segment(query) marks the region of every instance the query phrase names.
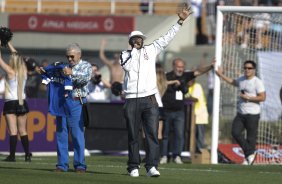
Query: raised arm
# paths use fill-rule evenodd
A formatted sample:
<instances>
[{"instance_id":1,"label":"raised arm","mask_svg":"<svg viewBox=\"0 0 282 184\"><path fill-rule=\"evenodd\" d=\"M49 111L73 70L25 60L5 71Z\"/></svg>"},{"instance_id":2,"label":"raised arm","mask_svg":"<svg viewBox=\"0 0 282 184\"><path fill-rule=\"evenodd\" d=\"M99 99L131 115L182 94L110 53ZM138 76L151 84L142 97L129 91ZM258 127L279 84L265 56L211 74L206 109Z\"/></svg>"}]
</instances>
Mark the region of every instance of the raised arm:
<instances>
[{"instance_id":1,"label":"raised arm","mask_svg":"<svg viewBox=\"0 0 282 184\"><path fill-rule=\"evenodd\" d=\"M0 49L0 67L6 72L9 79L13 78L14 74L15 76L15 71L3 60L1 50L1 46ZM1 44L1 39L0 41L0 46ZM13 57L12 55L11 57Z\"/></svg>"},{"instance_id":2,"label":"raised arm","mask_svg":"<svg viewBox=\"0 0 282 184\"><path fill-rule=\"evenodd\" d=\"M111 84L106 80L101 79L103 80L102 81L105 87L107 88L111 88Z\"/></svg>"},{"instance_id":3,"label":"raised arm","mask_svg":"<svg viewBox=\"0 0 282 184\"><path fill-rule=\"evenodd\" d=\"M189 5L186 3L183 3L179 4L177 12L177 14L179 18L178 22L177 23L181 25L182 25L185 20L193 13L192 10L191 6L187 6Z\"/></svg>"},{"instance_id":4,"label":"raised arm","mask_svg":"<svg viewBox=\"0 0 282 184\"><path fill-rule=\"evenodd\" d=\"M105 50L106 40L104 39L103 38L100 44L99 56L103 63L110 67L111 66L111 62L110 61L105 55Z\"/></svg>"},{"instance_id":5,"label":"raised arm","mask_svg":"<svg viewBox=\"0 0 282 184\"><path fill-rule=\"evenodd\" d=\"M11 53L17 53L17 51L11 43L12 42L8 42L8 47Z\"/></svg>"},{"instance_id":6,"label":"raised arm","mask_svg":"<svg viewBox=\"0 0 282 184\"><path fill-rule=\"evenodd\" d=\"M200 65L201 66L197 68L194 72L194 76L196 77L208 72L209 71L213 69L215 65L216 60L214 59L216 58L214 58L211 63L212 64L204 66Z\"/></svg>"},{"instance_id":7,"label":"raised arm","mask_svg":"<svg viewBox=\"0 0 282 184\"><path fill-rule=\"evenodd\" d=\"M185 20L193 13L190 6L187 5L187 3L181 3L178 9L177 16L178 14L179 19L177 22L177 24L171 27L166 34L160 37L152 43L154 44L156 49L157 49L156 52L158 54L163 50L165 49L175 36L180 29L180 28Z\"/></svg>"},{"instance_id":8,"label":"raised arm","mask_svg":"<svg viewBox=\"0 0 282 184\"><path fill-rule=\"evenodd\" d=\"M234 86L236 86L236 81L235 80L224 75L221 67L219 66L217 70L215 70L215 73L221 78L228 83Z\"/></svg>"}]
</instances>

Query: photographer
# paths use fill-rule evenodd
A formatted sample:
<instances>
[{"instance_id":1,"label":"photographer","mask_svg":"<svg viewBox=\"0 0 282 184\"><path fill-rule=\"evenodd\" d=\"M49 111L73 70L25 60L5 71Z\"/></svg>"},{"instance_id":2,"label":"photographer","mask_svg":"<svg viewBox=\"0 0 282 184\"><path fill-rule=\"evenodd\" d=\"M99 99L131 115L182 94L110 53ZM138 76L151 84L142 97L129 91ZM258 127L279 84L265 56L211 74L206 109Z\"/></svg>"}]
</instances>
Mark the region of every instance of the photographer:
<instances>
[{"instance_id":1,"label":"photographer","mask_svg":"<svg viewBox=\"0 0 282 184\"><path fill-rule=\"evenodd\" d=\"M36 98L38 97L39 87L41 83L41 78L40 74L36 71L36 69L38 66L37 62L32 58L27 57L25 58L24 59L27 69L27 73L26 90L25 88L26 92L27 98Z\"/></svg>"},{"instance_id":2,"label":"photographer","mask_svg":"<svg viewBox=\"0 0 282 184\"><path fill-rule=\"evenodd\" d=\"M201 66L195 70L186 72L185 69L185 63L181 58L177 58L173 60L173 71L166 74L167 80L172 82L168 83L168 87L162 99L164 112L165 121L164 119L162 146L160 164L166 164L168 161L168 143L170 128L171 124L173 126L174 134L174 138L172 146L173 157L173 161L178 164L182 164L183 163L180 156L184 146L184 131L185 123L184 100L184 96L188 90L186 86L188 81L192 80L197 77L207 72L212 69L215 63L214 59L211 64L206 66Z\"/></svg>"},{"instance_id":3,"label":"photographer","mask_svg":"<svg viewBox=\"0 0 282 184\"><path fill-rule=\"evenodd\" d=\"M87 101L90 102L100 101L104 101L108 100L106 93L106 88L111 88L111 84L108 82L104 80L102 80L102 76L99 70L99 68L96 64L92 64L92 75L91 79L88 84L88 87L89 93L87 96Z\"/></svg>"}]
</instances>

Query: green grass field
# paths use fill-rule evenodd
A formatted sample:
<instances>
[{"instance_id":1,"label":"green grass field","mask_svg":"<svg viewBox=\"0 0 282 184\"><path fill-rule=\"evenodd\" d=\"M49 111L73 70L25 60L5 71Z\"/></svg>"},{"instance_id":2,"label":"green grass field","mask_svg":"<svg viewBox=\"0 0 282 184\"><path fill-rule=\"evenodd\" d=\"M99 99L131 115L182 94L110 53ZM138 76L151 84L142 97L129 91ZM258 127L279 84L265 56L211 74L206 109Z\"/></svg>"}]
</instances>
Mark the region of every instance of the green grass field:
<instances>
[{"instance_id":1,"label":"green grass field","mask_svg":"<svg viewBox=\"0 0 282 184\"><path fill-rule=\"evenodd\" d=\"M112 184L125 184L142 183L146 184L150 183L169 184L282 184L282 166L275 165L261 166L222 165L197 165L186 163L182 165L178 165L171 163L159 166L161 174L160 178L147 178L144 166L142 165L140 172L141 176L137 178L132 178L127 175L126 166L127 157L123 156L97 156L86 157L88 168L86 173L75 173L72 167L67 173L58 173L54 172L56 161L56 157L32 157L32 162L28 163L24 162L23 157L17 157L17 162L11 163L0 161L0 184L7 184L76 184L74 183L83 184ZM0 160L4 160L5 156L0 156Z\"/></svg>"}]
</instances>

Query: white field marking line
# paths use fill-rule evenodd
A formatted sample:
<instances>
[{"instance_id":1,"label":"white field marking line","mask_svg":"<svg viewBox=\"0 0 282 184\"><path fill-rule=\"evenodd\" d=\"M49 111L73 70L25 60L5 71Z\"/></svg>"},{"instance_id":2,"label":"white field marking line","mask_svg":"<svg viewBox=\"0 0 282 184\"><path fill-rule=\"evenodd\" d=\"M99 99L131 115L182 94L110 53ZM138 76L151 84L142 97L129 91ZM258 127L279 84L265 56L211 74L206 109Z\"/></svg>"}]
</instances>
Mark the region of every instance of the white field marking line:
<instances>
[{"instance_id":1,"label":"white field marking line","mask_svg":"<svg viewBox=\"0 0 282 184\"><path fill-rule=\"evenodd\" d=\"M208 169L196 169L178 168L166 168L161 167L157 168L160 170L177 171L181 171L204 172L224 173L228 172L232 172L234 171L220 170L215 170L210 168ZM55 168L56 163L55 162L51 163L43 162L38 163L21 161L19 162L15 162L18 164L25 165L29 164L36 165L53 165ZM116 165L97 165L87 164L87 167L96 167L105 168L103 167L112 168L126 168L126 166ZM282 172L269 172L259 171L259 173L264 174L282 174ZM13 165L16 163L14 162L1 162L4 163ZM46 159L41 159L44 160Z\"/></svg>"},{"instance_id":2,"label":"white field marking line","mask_svg":"<svg viewBox=\"0 0 282 184\"><path fill-rule=\"evenodd\" d=\"M282 172L269 172L261 171L258 173L265 174L282 174Z\"/></svg>"},{"instance_id":3,"label":"white field marking line","mask_svg":"<svg viewBox=\"0 0 282 184\"><path fill-rule=\"evenodd\" d=\"M20 158L17 158L16 156L16 161L17 163L21 162L25 162L24 159L24 157ZM45 160L41 158L31 157L32 162L34 160L38 161ZM1 158L0 156L0 160L2 160L6 158ZM4 161L3 161L1 162L6 162ZM9 163L8 161L7 163ZM13 161L12 163L14 163Z\"/></svg>"},{"instance_id":4,"label":"white field marking line","mask_svg":"<svg viewBox=\"0 0 282 184\"><path fill-rule=\"evenodd\" d=\"M161 170L178 171L193 171L210 172L231 172L229 171L218 170L208 169L194 169L178 168L157 168ZM87 164L87 167L98 167L103 168L107 167L108 168L126 168L126 166L116 165L95 165ZM50 163L45 162L35 163L33 162L29 163L22 161L18 162L15 162L18 164L24 165L28 164L39 165L54 165L55 167L56 163L55 162L53 163L48 162ZM14 165L15 163L13 162L1 162L4 163Z\"/></svg>"}]
</instances>

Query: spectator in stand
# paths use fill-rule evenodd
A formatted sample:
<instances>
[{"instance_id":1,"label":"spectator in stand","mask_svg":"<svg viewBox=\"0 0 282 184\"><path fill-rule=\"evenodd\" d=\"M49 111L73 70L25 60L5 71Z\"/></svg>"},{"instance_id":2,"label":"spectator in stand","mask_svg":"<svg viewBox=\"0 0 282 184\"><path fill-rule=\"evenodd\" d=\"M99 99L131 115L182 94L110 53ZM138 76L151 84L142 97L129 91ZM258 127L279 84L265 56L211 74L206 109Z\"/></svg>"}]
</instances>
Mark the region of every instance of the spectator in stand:
<instances>
[{"instance_id":1,"label":"spectator in stand","mask_svg":"<svg viewBox=\"0 0 282 184\"><path fill-rule=\"evenodd\" d=\"M240 6L240 0L219 0L218 4L221 6Z\"/></svg>"},{"instance_id":2,"label":"spectator in stand","mask_svg":"<svg viewBox=\"0 0 282 184\"><path fill-rule=\"evenodd\" d=\"M111 88L111 84L108 82L102 79L102 76L99 70L99 68L96 64L92 64L92 75L91 79L88 83L88 88L89 92L87 96L87 102L105 101L108 101L109 99L107 96L106 88Z\"/></svg>"},{"instance_id":3,"label":"spectator in stand","mask_svg":"<svg viewBox=\"0 0 282 184\"><path fill-rule=\"evenodd\" d=\"M208 44L214 44L216 27L216 8L217 0L204 0L203 3L203 8L205 8L206 14L205 20L207 31L208 40Z\"/></svg>"},{"instance_id":4,"label":"spectator in stand","mask_svg":"<svg viewBox=\"0 0 282 184\"><path fill-rule=\"evenodd\" d=\"M173 71L166 74L167 80L174 81L168 87L162 99L164 107L164 120L163 135L161 155L160 164L166 164L168 161L168 151L170 127L172 124L174 131L173 148L172 153L173 151L173 161L178 164L182 164L181 153L184 147L184 133L185 123L184 100L184 96L187 92L187 86L188 81L192 80L196 77L201 75L213 69L215 62L215 60L212 61L211 65L204 66L200 65L200 67L193 71L185 72L185 61L179 58L173 59Z\"/></svg>"},{"instance_id":5,"label":"spectator in stand","mask_svg":"<svg viewBox=\"0 0 282 184\"><path fill-rule=\"evenodd\" d=\"M142 0L140 3L140 9L143 14L147 14L149 11L149 0Z\"/></svg>"},{"instance_id":6,"label":"spectator in stand","mask_svg":"<svg viewBox=\"0 0 282 184\"><path fill-rule=\"evenodd\" d=\"M258 0L241 0L240 2L240 6L257 6L258 4Z\"/></svg>"},{"instance_id":7,"label":"spectator in stand","mask_svg":"<svg viewBox=\"0 0 282 184\"><path fill-rule=\"evenodd\" d=\"M11 53L10 59L8 64L2 59L1 50L0 53L0 67L4 70L6 74L5 83L5 101L3 109L3 114L5 117L7 123L10 136L10 143L9 141L10 148L10 152L8 157L3 161L11 162L16 162L15 155L17 142L18 138L18 134L19 134L25 153L25 161L30 163L32 155L29 150L29 142L27 132L27 114L29 111L28 105L25 99L26 97L25 90L24 92L27 76L27 69L23 57L19 55L15 49L9 41L8 46ZM1 46L1 40L0 43Z\"/></svg>"},{"instance_id":8,"label":"spectator in stand","mask_svg":"<svg viewBox=\"0 0 282 184\"><path fill-rule=\"evenodd\" d=\"M229 84L239 88L239 92L238 97L239 99L237 109L237 114L233 121L232 128L232 135L242 149L245 155L244 165L252 165L256 158L256 141L258 130L258 124L260 116L260 102L265 101L266 96L265 92L265 88L262 82L256 75L256 63L250 60L244 61L244 75L236 79L229 78L223 74L221 67L220 67L215 71L218 76ZM246 139L243 133L244 130L246 130Z\"/></svg>"},{"instance_id":9,"label":"spectator in stand","mask_svg":"<svg viewBox=\"0 0 282 184\"><path fill-rule=\"evenodd\" d=\"M189 81L188 84L188 92L185 96L185 98L189 98L195 101L194 110L195 115L196 133L196 153L201 153L201 150L205 148L206 147L205 140L205 125L209 124L208 123L208 113L206 104L206 100L204 92L202 87L201 84L197 83L194 77L194 79Z\"/></svg>"},{"instance_id":10,"label":"spectator in stand","mask_svg":"<svg viewBox=\"0 0 282 184\"><path fill-rule=\"evenodd\" d=\"M191 0L191 4L193 9L193 15L195 16L196 20L196 44L202 44L206 42L206 39L202 31L202 0Z\"/></svg>"}]
</instances>

